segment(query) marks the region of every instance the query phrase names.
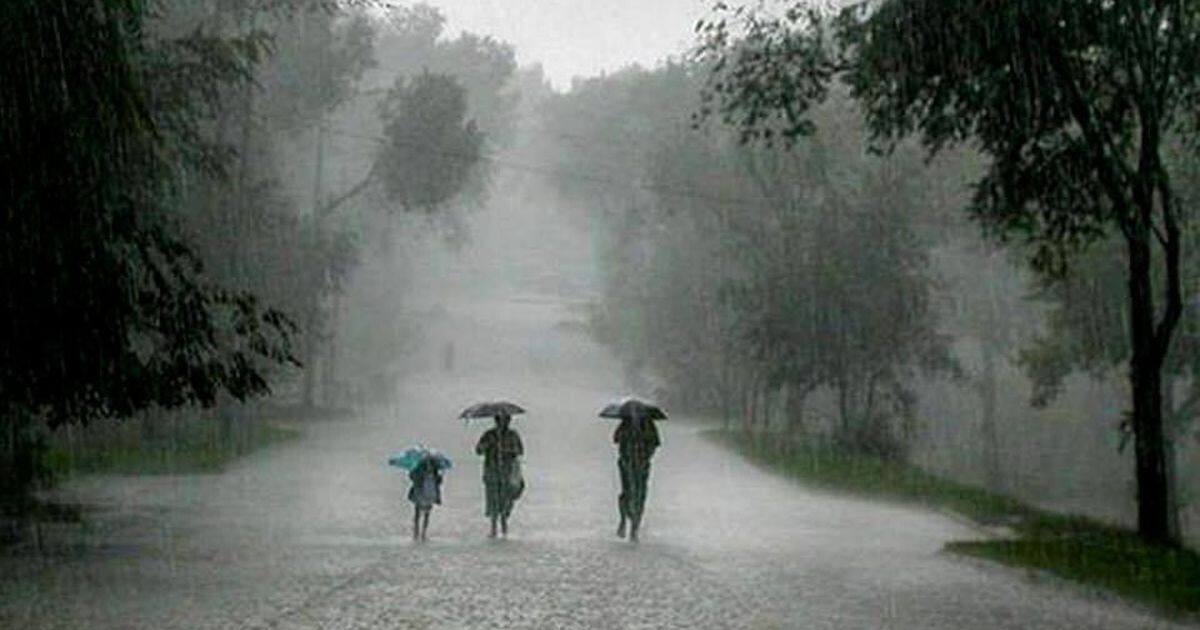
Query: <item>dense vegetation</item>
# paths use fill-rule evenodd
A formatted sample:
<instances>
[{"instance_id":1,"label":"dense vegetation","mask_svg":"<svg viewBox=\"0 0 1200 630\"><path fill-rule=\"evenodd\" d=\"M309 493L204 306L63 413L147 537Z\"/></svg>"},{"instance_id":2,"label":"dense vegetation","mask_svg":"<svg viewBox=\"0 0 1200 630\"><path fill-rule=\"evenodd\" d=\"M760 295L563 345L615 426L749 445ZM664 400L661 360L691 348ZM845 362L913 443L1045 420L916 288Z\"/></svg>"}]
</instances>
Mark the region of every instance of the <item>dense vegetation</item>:
<instances>
[{"instance_id":1,"label":"dense vegetation","mask_svg":"<svg viewBox=\"0 0 1200 630\"><path fill-rule=\"evenodd\" d=\"M0 274L5 280L0 345L0 476L5 496L19 498L53 467L46 457L116 431L107 420L138 417L142 423L179 427L173 408L215 407L199 417L220 427L214 434L238 451L245 401L299 381L304 403L315 406L321 348L331 342L335 302L357 264L364 226L403 212L438 213L466 192L480 199L487 189L481 159L489 134L504 135L513 104L499 93L513 69L511 48L467 33L452 41L441 37L442 17L429 7L389 8L377 3L274 1L51 3L21 0L6 7L2 28L0 188ZM372 132L360 181L336 189L323 155L339 120ZM298 177L286 156L304 147L314 158L312 171ZM56 427L77 424L91 427L66 437ZM326 365L326 384L337 380Z\"/></svg>"},{"instance_id":2,"label":"dense vegetation","mask_svg":"<svg viewBox=\"0 0 1200 630\"><path fill-rule=\"evenodd\" d=\"M1131 416L1138 486L1138 530L1148 541L1172 543L1166 439L1163 418L1163 373L1183 312L1183 272L1186 208L1180 201L1180 161L1170 159L1173 140L1186 147L1195 133L1192 111L1200 93L1195 66L1200 38L1200 5L1190 2L1011 2L999 7L986 2L946 3L930 0L895 0L879 4L860 3L832 13L795 3L783 16L764 16L751 9L720 7L720 17L701 24L702 50L715 64L709 91L722 119L738 127L746 140L797 139L821 125L812 115L813 106L839 91L830 87L837 78L861 105L873 139L886 146L908 136L918 136L932 154L954 145L970 144L989 159L977 181L968 211L989 233L1027 247L1033 269L1051 279L1062 275L1072 257L1110 234L1124 243Z\"/></svg>"}]
</instances>

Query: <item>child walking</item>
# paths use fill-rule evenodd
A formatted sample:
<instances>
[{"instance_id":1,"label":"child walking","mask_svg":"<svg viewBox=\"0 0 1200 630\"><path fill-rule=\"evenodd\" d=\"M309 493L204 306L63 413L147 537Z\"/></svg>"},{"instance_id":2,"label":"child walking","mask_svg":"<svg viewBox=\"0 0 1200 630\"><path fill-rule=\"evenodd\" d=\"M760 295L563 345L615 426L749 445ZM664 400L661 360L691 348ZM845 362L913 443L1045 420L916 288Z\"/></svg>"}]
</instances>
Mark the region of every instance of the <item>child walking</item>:
<instances>
[{"instance_id":1,"label":"child walking","mask_svg":"<svg viewBox=\"0 0 1200 630\"><path fill-rule=\"evenodd\" d=\"M413 540L426 540L430 516L433 505L441 503L441 491L442 475L438 463L434 457L426 455L409 473L409 477L412 484L408 493L408 499L414 504L413 535Z\"/></svg>"}]
</instances>

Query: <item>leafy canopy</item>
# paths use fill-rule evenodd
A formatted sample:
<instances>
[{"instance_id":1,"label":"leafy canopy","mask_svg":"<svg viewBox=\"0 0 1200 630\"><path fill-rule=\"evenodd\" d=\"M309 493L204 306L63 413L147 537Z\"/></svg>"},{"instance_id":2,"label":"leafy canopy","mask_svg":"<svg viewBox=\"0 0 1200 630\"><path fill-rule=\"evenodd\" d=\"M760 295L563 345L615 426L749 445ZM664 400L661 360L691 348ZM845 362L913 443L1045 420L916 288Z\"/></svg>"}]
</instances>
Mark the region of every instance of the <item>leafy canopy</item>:
<instances>
[{"instance_id":1,"label":"leafy canopy","mask_svg":"<svg viewBox=\"0 0 1200 630\"><path fill-rule=\"evenodd\" d=\"M1150 229L1149 219L1141 216L1133 180L1165 132L1196 123L1190 113L1200 98L1200 3L1186 0L963 0L894 0L858 3L833 13L795 3L779 17L719 4L714 18L699 23L700 53L713 60L715 71L709 86L709 111L715 108L749 138L793 137L811 132L810 107L827 96L831 77L841 76L864 109L873 138L884 143L916 134L933 153L951 144L971 143L993 160L978 185L970 212L996 236L1019 237L1032 247L1034 267L1047 272L1062 272L1067 255L1098 239L1112 227Z\"/></svg>"},{"instance_id":2,"label":"leafy canopy","mask_svg":"<svg viewBox=\"0 0 1200 630\"><path fill-rule=\"evenodd\" d=\"M384 140L378 156L378 167L383 176L383 185L388 198L398 201L404 209L432 211L455 197L469 182L482 155L483 135L467 117L466 92L453 77L425 72L410 80L399 79L383 105Z\"/></svg>"},{"instance_id":3,"label":"leafy canopy","mask_svg":"<svg viewBox=\"0 0 1200 630\"><path fill-rule=\"evenodd\" d=\"M91 3L47 3L36 0L10 2L0 28L0 171L0 399L0 414L20 410L56 424L107 416L125 416L148 407L214 402L221 390L241 399L268 389L260 367L289 360L290 323L281 313L260 307L252 296L211 286L195 256L179 236L171 214L176 198L175 178L179 164L202 159L182 149L200 116L201 103L152 89L151 70L169 62L221 52L200 39L172 47L155 46L143 30L144 2L109 0ZM214 65L188 88L203 95L206 82L221 81L242 70L232 57L222 57L230 63Z\"/></svg>"}]
</instances>

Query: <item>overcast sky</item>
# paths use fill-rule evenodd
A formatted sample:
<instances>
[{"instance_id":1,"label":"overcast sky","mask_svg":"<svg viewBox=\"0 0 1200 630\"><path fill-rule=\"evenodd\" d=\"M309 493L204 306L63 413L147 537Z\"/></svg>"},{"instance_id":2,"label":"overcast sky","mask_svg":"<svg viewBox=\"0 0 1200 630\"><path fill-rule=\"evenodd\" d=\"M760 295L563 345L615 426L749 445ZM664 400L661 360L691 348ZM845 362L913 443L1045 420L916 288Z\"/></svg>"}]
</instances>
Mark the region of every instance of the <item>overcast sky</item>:
<instances>
[{"instance_id":1,"label":"overcast sky","mask_svg":"<svg viewBox=\"0 0 1200 630\"><path fill-rule=\"evenodd\" d=\"M429 4L441 9L448 19L447 35L455 36L462 30L491 35L515 45L519 63L523 65L541 63L556 88L568 89L572 77L594 75L615 70L634 62L648 67L669 56L678 56L693 44L692 30L696 21L708 12L712 0L425 0Z\"/></svg>"}]
</instances>

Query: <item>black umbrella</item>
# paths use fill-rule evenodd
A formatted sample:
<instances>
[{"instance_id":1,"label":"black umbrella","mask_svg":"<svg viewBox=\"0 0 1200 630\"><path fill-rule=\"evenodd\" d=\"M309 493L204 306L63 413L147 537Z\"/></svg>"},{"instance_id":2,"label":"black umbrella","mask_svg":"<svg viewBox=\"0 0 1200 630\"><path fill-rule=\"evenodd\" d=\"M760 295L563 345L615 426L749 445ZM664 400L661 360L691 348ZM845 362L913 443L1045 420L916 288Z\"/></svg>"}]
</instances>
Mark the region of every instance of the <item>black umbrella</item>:
<instances>
[{"instance_id":1,"label":"black umbrella","mask_svg":"<svg viewBox=\"0 0 1200 630\"><path fill-rule=\"evenodd\" d=\"M628 419L638 417L649 420L667 420L667 414L658 406L632 398L628 398L621 401L607 405L598 415L603 418Z\"/></svg>"},{"instance_id":2,"label":"black umbrella","mask_svg":"<svg viewBox=\"0 0 1200 630\"><path fill-rule=\"evenodd\" d=\"M518 405L507 401L492 401L478 403L471 406L462 411L459 418L463 419L480 418L489 418L504 415L512 416L525 413L524 409Z\"/></svg>"}]
</instances>

